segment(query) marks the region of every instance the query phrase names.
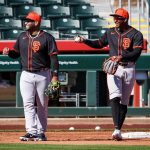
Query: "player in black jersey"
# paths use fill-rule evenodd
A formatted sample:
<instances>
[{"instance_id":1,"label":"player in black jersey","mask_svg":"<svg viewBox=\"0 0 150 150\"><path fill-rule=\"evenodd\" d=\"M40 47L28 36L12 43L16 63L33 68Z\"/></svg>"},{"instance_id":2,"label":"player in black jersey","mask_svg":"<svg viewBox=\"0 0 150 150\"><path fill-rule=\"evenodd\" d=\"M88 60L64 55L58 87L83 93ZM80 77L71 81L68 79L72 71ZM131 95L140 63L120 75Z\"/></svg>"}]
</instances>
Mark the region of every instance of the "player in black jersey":
<instances>
[{"instance_id":1,"label":"player in black jersey","mask_svg":"<svg viewBox=\"0 0 150 150\"><path fill-rule=\"evenodd\" d=\"M54 37L50 34L41 30L40 31L41 16L35 12L31 12L26 16L25 25L26 31L21 33L16 42L13 50L9 50L7 47L3 49L3 54L15 58L21 57L22 72L20 79L20 86L21 94L23 99L25 119L25 125L27 134L19 138L23 141L34 140L38 140L45 141L46 139L45 133L47 126L47 118L48 98L44 95L44 91L47 87L50 81L58 81L58 71L59 67L57 55L58 51ZM35 98L36 99L37 109L35 106ZM52 69L49 68L52 63ZM52 76L51 74L52 71Z\"/></svg>"},{"instance_id":2,"label":"player in black jersey","mask_svg":"<svg viewBox=\"0 0 150 150\"><path fill-rule=\"evenodd\" d=\"M78 42L82 42L93 48L102 48L108 45L109 45L110 50L109 52L109 56L116 56L120 64L118 67L119 71L118 72L123 75L119 75L121 76L115 75L107 74L107 83L109 91L109 95L112 112L112 116L114 124L115 129L111 137L115 140L122 140L121 131L121 129L125 119L127 111L127 106L129 102L129 98L132 91L135 79L135 64L141 53L143 46L143 37L142 33L134 28L128 24L129 15L128 11L122 8L118 8L115 12L116 13L109 15L114 17L114 19L115 27L108 29L99 39L95 40L88 40L81 36L75 37L75 41Z\"/></svg>"}]
</instances>

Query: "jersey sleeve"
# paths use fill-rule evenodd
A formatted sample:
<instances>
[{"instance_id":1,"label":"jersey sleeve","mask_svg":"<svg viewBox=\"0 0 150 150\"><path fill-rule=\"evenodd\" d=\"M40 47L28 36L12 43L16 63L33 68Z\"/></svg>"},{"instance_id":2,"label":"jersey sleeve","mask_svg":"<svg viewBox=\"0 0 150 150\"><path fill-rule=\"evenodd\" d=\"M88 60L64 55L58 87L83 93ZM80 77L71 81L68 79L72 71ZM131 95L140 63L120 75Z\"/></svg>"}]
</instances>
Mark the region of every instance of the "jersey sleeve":
<instances>
[{"instance_id":1,"label":"jersey sleeve","mask_svg":"<svg viewBox=\"0 0 150 150\"><path fill-rule=\"evenodd\" d=\"M16 41L14 45L12 50L10 50L8 56L15 59L16 58L20 57L19 46L19 37L21 36L19 36Z\"/></svg>"},{"instance_id":2,"label":"jersey sleeve","mask_svg":"<svg viewBox=\"0 0 150 150\"><path fill-rule=\"evenodd\" d=\"M102 48L108 45L107 37L107 33L106 32L100 37L98 38L100 39L94 40L90 40L86 39L84 43L93 48Z\"/></svg>"},{"instance_id":3,"label":"jersey sleeve","mask_svg":"<svg viewBox=\"0 0 150 150\"><path fill-rule=\"evenodd\" d=\"M14 48L15 51L19 52L19 37L18 37L15 43L13 48Z\"/></svg>"},{"instance_id":4,"label":"jersey sleeve","mask_svg":"<svg viewBox=\"0 0 150 150\"><path fill-rule=\"evenodd\" d=\"M58 76L59 64L57 55L58 53L58 51L55 39L52 35L49 41L48 39L48 47L50 58L51 63L52 75L54 76Z\"/></svg>"},{"instance_id":5,"label":"jersey sleeve","mask_svg":"<svg viewBox=\"0 0 150 150\"><path fill-rule=\"evenodd\" d=\"M139 31L138 34L135 35L134 39L133 48L141 48L142 50L143 46L143 36Z\"/></svg>"},{"instance_id":6,"label":"jersey sleeve","mask_svg":"<svg viewBox=\"0 0 150 150\"><path fill-rule=\"evenodd\" d=\"M99 41L102 43L100 43L103 47L108 45L108 37L109 31L108 30L100 37Z\"/></svg>"},{"instance_id":7,"label":"jersey sleeve","mask_svg":"<svg viewBox=\"0 0 150 150\"><path fill-rule=\"evenodd\" d=\"M49 55L59 54L58 53L58 51L55 39L52 35L48 41L48 47Z\"/></svg>"}]
</instances>

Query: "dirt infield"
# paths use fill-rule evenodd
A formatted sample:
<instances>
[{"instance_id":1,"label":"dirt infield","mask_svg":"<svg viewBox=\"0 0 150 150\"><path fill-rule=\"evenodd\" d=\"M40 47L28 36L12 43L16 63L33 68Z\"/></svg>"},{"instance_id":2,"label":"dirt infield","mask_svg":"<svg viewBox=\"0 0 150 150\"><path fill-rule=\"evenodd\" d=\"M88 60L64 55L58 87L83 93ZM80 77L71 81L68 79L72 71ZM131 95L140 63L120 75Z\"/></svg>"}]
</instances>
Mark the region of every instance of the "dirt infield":
<instances>
[{"instance_id":1,"label":"dirt infield","mask_svg":"<svg viewBox=\"0 0 150 150\"><path fill-rule=\"evenodd\" d=\"M112 121L110 118L52 118L48 119L48 132L46 132L46 135L48 139L48 141L36 142L28 141L30 142L23 142L19 140L19 137L25 134L24 127L24 119L22 118L17 118L13 119L9 118L1 118L0 121L0 143L22 143L51 144L71 144L75 145L79 144L81 145L85 144L86 145L90 144L90 145L94 144L121 145L150 145L150 139L144 138L146 139L131 139L120 141L114 141L111 139L111 135L113 130ZM150 118L127 118L123 127L123 132L134 131L150 131ZM71 127L75 127L75 130L71 131L67 130ZM95 130L96 125L100 127L100 130L96 131Z\"/></svg>"},{"instance_id":2,"label":"dirt infield","mask_svg":"<svg viewBox=\"0 0 150 150\"><path fill-rule=\"evenodd\" d=\"M79 132L75 131L71 132L67 131L68 132L64 132L60 131L62 132L47 132L46 135L48 139L48 141L41 141L35 142L31 141L25 142L19 140L19 137L23 135L25 133L23 132L1 132L0 135L0 143L17 143L40 144L63 144L82 145L86 145L90 144L91 145L95 144L120 145L150 145L150 139L136 139L119 141L115 141L111 140L111 133L110 131L108 132L101 131L97 132L96 131L90 132L85 131L83 132Z\"/></svg>"}]
</instances>

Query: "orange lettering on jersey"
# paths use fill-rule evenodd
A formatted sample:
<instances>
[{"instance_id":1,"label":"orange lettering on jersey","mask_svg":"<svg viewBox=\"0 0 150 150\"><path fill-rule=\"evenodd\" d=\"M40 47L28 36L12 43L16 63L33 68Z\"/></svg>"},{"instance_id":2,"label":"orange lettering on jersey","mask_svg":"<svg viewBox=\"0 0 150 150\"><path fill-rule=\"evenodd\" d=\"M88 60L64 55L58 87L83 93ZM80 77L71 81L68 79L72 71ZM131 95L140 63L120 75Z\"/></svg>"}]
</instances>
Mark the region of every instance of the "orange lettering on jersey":
<instances>
[{"instance_id":1,"label":"orange lettering on jersey","mask_svg":"<svg viewBox=\"0 0 150 150\"><path fill-rule=\"evenodd\" d=\"M33 51L35 52L39 51L40 45L41 45L39 41L33 41L32 48Z\"/></svg>"},{"instance_id":2,"label":"orange lettering on jersey","mask_svg":"<svg viewBox=\"0 0 150 150\"><path fill-rule=\"evenodd\" d=\"M123 38L123 48L126 49L130 47L131 40L128 38Z\"/></svg>"}]
</instances>

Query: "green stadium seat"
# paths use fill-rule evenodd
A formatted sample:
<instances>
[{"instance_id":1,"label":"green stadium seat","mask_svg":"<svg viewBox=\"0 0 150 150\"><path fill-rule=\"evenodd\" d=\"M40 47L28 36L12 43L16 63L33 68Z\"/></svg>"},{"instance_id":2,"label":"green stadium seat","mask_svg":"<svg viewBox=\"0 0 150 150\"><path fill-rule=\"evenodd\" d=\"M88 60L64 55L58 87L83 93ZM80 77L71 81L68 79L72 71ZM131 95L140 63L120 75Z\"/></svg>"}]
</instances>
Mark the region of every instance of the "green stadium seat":
<instances>
[{"instance_id":1,"label":"green stadium seat","mask_svg":"<svg viewBox=\"0 0 150 150\"><path fill-rule=\"evenodd\" d=\"M1 34L2 34L0 29L0 40L1 38L2 40L2 35ZM1 53L0 52L0 54L1 54Z\"/></svg>"},{"instance_id":2,"label":"green stadium seat","mask_svg":"<svg viewBox=\"0 0 150 150\"><path fill-rule=\"evenodd\" d=\"M95 29L91 30L88 30L89 39L97 39L101 36L106 32L107 28L104 28L100 27L100 28L93 30Z\"/></svg>"},{"instance_id":3,"label":"green stadium seat","mask_svg":"<svg viewBox=\"0 0 150 150\"><path fill-rule=\"evenodd\" d=\"M5 0L0 0L0 5L6 5Z\"/></svg>"},{"instance_id":4,"label":"green stadium seat","mask_svg":"<svg viewBox=\"0 0 150 150\"><path fill-rule=\"evenodd\" d=\"M58 17L56 18L61 17L66 17L70 16L70 8L69 7L65 7L60 5L49 5L41 7L42 9L42 16L45 18L55 18Z\"/></svg>"},{"instance_id":5,"label":"green stadium seat","mask_svg":"<svg viewBox=\"0 0 150 150\"><path fill-rule=\"evenodd\" d=\"M50 31L51 27L51 21L50 20L42 19L41 22L41 29L49 29Z\"/></svg>"},{"instance_id":6,"label":"green stadium seat","mask_svg":"<svg viewBox=\"0 0 150 150\"><path fill-rule=\"evenodd\" d=\"M44 5L55 4L62 4L62 1L60 0L35 0L35 5L40 5L40 6Z\"/></svg>"},{"instance_id":7,"label":"green stadium seat","mask_svg":"<svg viewBox=\"0 0 150 150\"><path fill-rule=\"evenodd\" d=\"M61 0L64 2L62 2L64 6L75 5L87 4L88 2L90 5L90 0Z\"/></svg>"},{"instance_id":8,"label":"green stadium seat","mask_svg":"<svg viewBox=\"0 0 150 150\"><path fill-rule=\"evenodd\" d=\"M22 21L17 19L9 18L0 18L0 29L9 29L18 28L22 28Z\"/></svg>"},{"instance_id":9,"label":"green stadium seat","mask_svg":"<svg viewBox=\"0 0 150 150\"><path fill-rule=\"evenodd\" d=\"M34 11L38 13L39 15L43 14L41 12L41 7L37 7L32 5L20 5L18 6L13 8L14 10L14 17L16 18L20 18L21 19L25 18L25 17L30 11Z\"/></svg>"},{"instance_id":10,"label":"green stadium seat","mask_svg":"<svg viewBox=\"0 0 150 150\"><path fill-rule=\"evenodd\" d=\"M43 19L42 17L41 22L41 29L45 30L43 29L49 29L50 31L51 27L51 21L48 19ZM23 26L25 24L25 20L23 18Z\"/></svg>"},{"instance_id":11,"label":"green stadium seat","mask_svg":"<svg viewBox=\"0 0 150 150\"><path fill-rule=\"evenodd\" d=\"M53 19L52 22L52 29L55 30L60 30L75 29L79 29L80 27L80 25L79 20L75 20L70 18L59 18L57 19Z\"/></svg>"},{"instance_id":12,"label":"green stadium seat","mask_svg":"<svg viewBox=\"0 0 150 150\"><path fill-rule=\"evenodd\" d=\"M12 7L8 7L4 5L5 6L1 5L0 8L0 18L5 17L13 17L13 11Z\"/></svg>"},{"instance_id":13,"label":"green stadium seat","mask_svg":"<svg viewBox=\"0 0 150 150\"><path fill-rule=\"evenodd\" d=\"M51 34L55 39L59 39L59 31L50 30L46 29L47 30L43 30Z\"/></svg>"},{"instance_id":14,"label":"green stadium seat","mask_svg":"<svg viewBox=\"0 0 150 150\"><path fill-rule=\"evenodd\" d=\"M59 35L60 39L74 39L74 37L78 35L82 35L86 38L88 38L88 32L86 31L81 30L77 29L69 29L67 30L63 30L59 31Z\"/></svg>"},{"instance_id":15,"label":"green stadium seat","mask_svg":"<svg viewBox=\"0 0 150 150\"><path fill-rule=\"evenodd\" d=\"M99 17L92 17L88 18L85 18L80 20L81 29L84 30L94 30L99 29L99 28L108 26L108 22L105 20Z\"/></svg>"},{"instance_id":16,"label":"green stadium seat","mask_svg":"<svg viewBox=\"0 0 150 150\"><path fill-rule=\"evenodd\" d=\"M93 16L91 17L95 16L98 16L99 15L99 11L98 11L97 7L92 6L89 4L81 4L83 5L70 6L71 12L71 16L74 18L78 19L83 18L87 18Z\"/></svg>"},{"instance_id":17,"label":"green stadium seat","mask_svg":"<svg viewBox=\"0 0 150 150\"><path fill-rule=\"evenodd\" d=\"M21 33L24 31L21 29L9 29L7 30L2 30L1 33L2 34L1 37L2 39L7 40L13 40L17 39L17 38L20 34Z\"/></svg>"},{"instance_id":18,"label":"green stadium seat","mask_svg":"<svg viewBox=\"0 0 150 150\"><path fill-rule=\"evenodd\" d=\"M6 0L6 5L11 6L24 5L26 4L27 5L31 4L32 6L34 4L34 0Z\"/></svg>"}]
</instances>

